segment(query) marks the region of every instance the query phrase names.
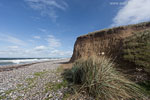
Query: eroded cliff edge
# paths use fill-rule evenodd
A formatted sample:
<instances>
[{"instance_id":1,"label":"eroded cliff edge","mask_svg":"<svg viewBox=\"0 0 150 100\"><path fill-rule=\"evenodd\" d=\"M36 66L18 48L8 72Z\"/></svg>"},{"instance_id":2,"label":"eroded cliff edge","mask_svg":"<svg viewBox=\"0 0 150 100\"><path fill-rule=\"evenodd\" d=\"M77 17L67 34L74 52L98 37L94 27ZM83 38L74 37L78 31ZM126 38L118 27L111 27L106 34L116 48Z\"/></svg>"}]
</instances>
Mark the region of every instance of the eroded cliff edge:
<instances>
[{"instance_id":1,"label":"eroded cliff edge","mask_svg":"<svg viewBox=\"0 0 150 100\"><path fill-rule=\"evenodd\" d=\"M150 22L146 22L138 24L137 24L125 26L115 27L110 29L106 29L89 33L85 35L81 36L78 37L75 43L74 48L73 54L70 61L73 62L78 59L92 56L93 55L98 55L98 56L102 54L103 53L107 56L115 57L117 60L122 55L122 51L121 53L123 46L123 40L134 35L135 32L142 32L146 30L150 30Z\"/></svg>"}]
</instances>

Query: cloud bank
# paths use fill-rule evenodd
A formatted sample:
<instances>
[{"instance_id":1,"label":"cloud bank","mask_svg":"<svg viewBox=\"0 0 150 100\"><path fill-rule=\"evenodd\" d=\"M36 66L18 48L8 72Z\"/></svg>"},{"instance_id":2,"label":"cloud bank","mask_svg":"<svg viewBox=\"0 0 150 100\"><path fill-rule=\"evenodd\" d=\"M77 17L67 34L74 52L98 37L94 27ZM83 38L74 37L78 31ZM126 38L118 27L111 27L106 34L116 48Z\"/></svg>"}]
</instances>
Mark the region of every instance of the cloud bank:
<instances>
[{"instance_id":1,"label":"cloud bank","mask_svg":"<svg viewBox=\"0 0 150 100\"><path fill-rule=\"evenodd\" d=\"M50 48L56 48L61 46L61 43L59 39L57 39L52 35L48 35L48 38L46 39L48 43Z\"/></svg>"},{"instance_id":2,"label":"cloud bank","mask_svg":"<svg viewBox=\"0 0 150 100\"><path fill-rule=\"evenodd\" d=\"M150 0L128 0L124 1L127 2L118 12L116 16L115 16L113 20L113 24L110 26L117 26L122 25L133 24L146 21L150 21Z\"/></svg>"},{"instance_id":3,"label":"cloud bank","mask_svg":"<svg viewBox=\"0 0 150 100\"><path fill-rule=\"evenodd\" d=\"M5 44L4 47L0 49L0 57L70 57L72 54L72 50L60 50L59 47L61 47L62 44L61 44L60 40L55 37L56 36L50 35L49 35L44 38L39 37L41 36L37 36L31 37L37 41L42 41L46 43L41 45L36 45L33 43L25 41L27 42L25 42L22 40L16 37L5 34L0 34L0 43Z\"/></svg>"},{"instance_id":4,"label":"cloud bank","mask_svg":"<svg viewBox=\"0 0 150 100\"><path fill-rule=\"evenodd\" d=\"M7 35L4 33L0 33L0 41L2 42L6 42L17 45L26 45L26 43L24 41L13 36Z\"/></svg>"}]
</instances>

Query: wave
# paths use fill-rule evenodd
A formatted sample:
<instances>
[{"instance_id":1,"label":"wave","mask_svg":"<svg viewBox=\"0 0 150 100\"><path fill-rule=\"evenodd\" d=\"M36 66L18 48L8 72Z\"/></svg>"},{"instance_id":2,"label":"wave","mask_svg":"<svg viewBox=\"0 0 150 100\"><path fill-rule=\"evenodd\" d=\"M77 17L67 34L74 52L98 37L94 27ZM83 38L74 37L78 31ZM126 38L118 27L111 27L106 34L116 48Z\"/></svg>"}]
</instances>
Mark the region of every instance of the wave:
<instances>
[{"instance_id":1,"label":"wave","mask_svg":"<svg viewBox=\"0 0 150 100\"><path fill-rule=\"evenodd\" d=\"M39 62L43 61L54 60L52 59L18 59L14 60L0 60L0 63L8 63L17 64L26 63ZM55 60L56 60L56 59L55 58Z\"/></svg>"}]
</instances>

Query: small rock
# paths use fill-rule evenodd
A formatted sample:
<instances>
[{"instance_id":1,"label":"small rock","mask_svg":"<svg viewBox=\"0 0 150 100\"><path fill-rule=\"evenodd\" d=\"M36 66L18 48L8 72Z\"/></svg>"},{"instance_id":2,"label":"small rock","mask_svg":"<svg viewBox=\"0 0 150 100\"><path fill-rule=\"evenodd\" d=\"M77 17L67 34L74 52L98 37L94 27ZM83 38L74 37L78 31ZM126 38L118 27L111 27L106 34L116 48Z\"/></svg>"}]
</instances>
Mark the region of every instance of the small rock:
<instances>
[{"instance_id":1,"label":"small rock","mask_svg":"<svg viewBox=\"0 0 150 100\"><path fill-rule=\"evenodd\" d=\"M53 95L51 94L49 94L50 99Z\"/></svg>"}]
</instances>

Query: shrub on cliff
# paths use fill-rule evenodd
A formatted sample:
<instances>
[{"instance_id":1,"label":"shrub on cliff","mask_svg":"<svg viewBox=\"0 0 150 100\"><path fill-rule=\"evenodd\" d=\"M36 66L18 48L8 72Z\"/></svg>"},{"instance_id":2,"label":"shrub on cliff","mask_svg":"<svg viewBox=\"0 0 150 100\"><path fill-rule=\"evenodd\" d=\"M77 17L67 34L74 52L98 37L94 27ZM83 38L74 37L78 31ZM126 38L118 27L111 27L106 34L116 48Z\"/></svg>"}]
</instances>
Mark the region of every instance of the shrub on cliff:
<instances>
[{"instance_id":1,"label":"shrub on cliff","mask_svg":"<svg viewBox=\"0 0 150 100\"><path fill-rule=\"evenodd\" d=\"M99 100L125 100L135 98L133 99L143 100L144 95L139 86L132 82L126 79L122 74L115 70L114 65L110 60L104 57L98 58L93 57L95 58L90 58L87 60L80 60L76 61L72 68L64 73L64 76L66 80L73 83L74 86L78 86L74 88L79 92L85 91L86 93L87 94L94 97Z\"/></svg>"},{"instance_id":2,"label":"shrub on cliff","mask_svg":"<svg viewBox=\"0 0 150 100\"><path fill-rule=\"evenodd\" d=\"M149 72L150 74L150 31L148 30L147 30L143 32L133 33L134 35L126 39L125 40L123 43L123 59L130 62L134 63L135 65L143 67L145 71Z\"/></svg>"}]
</instances>

